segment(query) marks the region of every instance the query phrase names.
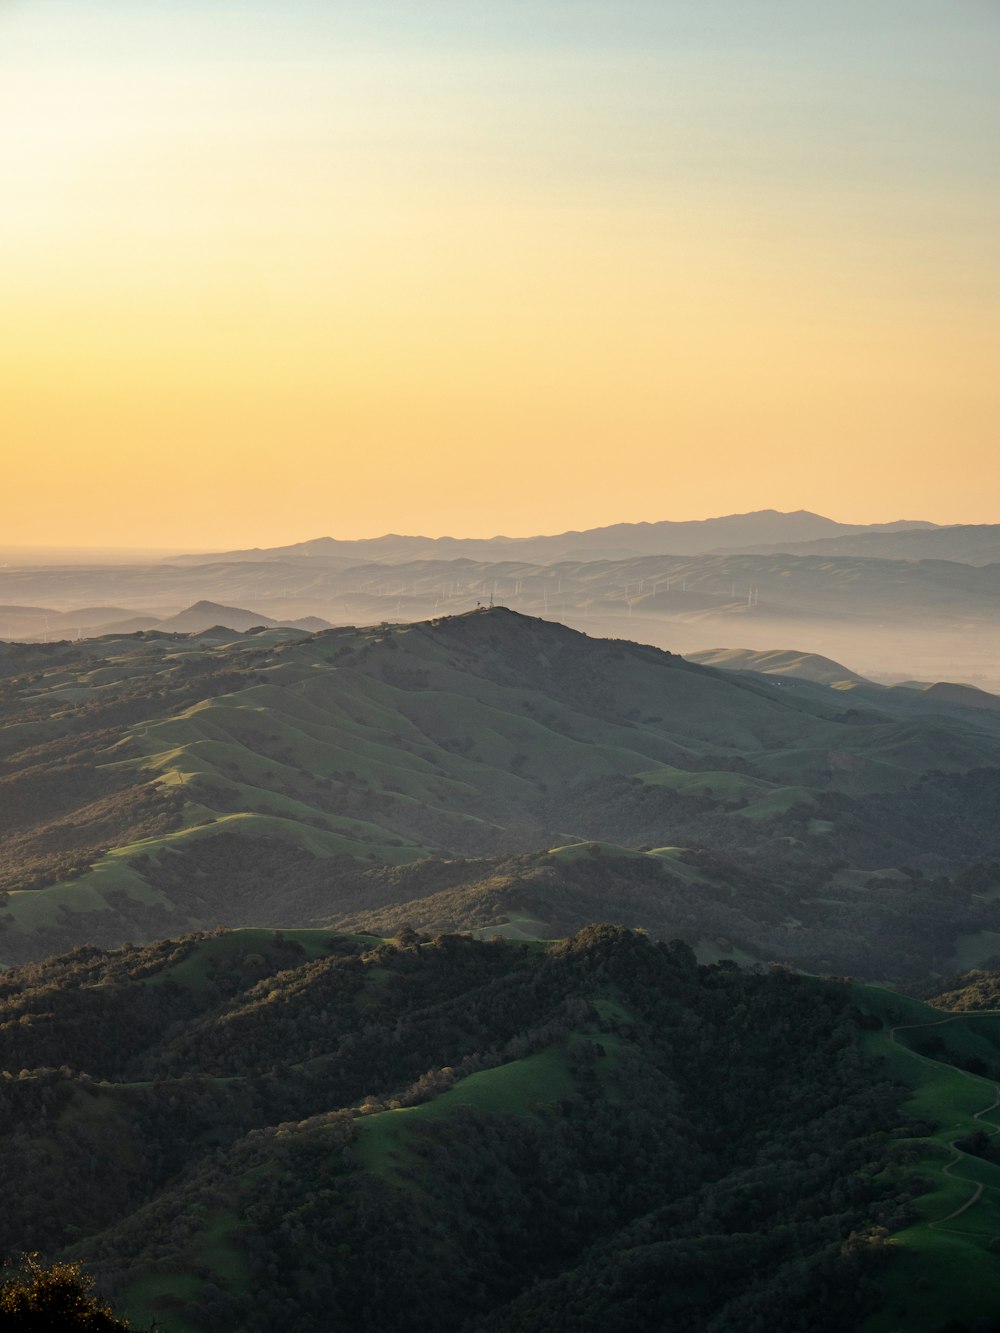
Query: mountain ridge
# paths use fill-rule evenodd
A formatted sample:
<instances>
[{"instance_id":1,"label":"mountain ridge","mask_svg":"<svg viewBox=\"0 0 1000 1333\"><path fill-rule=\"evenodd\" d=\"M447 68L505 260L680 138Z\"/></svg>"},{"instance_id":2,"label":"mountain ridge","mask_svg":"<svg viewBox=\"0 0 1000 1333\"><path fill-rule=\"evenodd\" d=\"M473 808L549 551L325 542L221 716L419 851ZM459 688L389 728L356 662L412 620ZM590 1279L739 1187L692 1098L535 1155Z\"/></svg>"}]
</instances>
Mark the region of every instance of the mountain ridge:
<instances>
[{"instance_id":1,"label":"mountain ridge","mask_svg":"<svg viewBox=\"0 0 1000 1333\"><path fill-rule=\"evenodd\" d=\"M905 970L951 963L958 936L992 930L998 906L943 886L973 858L1000 854L989 811L1000 771L1000 713L945 692L719 670L628 640L594 639L565 626L497 607L412 625L333 629L310 635L282 628L188 636L156 630L71 644L11 645L0 652L6 726L1 731L0 961L21 961L78 941L147 938L232 921L266 925L284 910L302 924L354 922L380 902L395 912L418 900L438 919L493 928L515 912L532 911L544 930L571 928L600 905L569 863L608 851L608 867L638 855L639 897L617 876L634 924L666 929L658 892L711 938L726 938L713 894L732 912L736 894L744 903L739 946L752 955L830 961L872 976L875 964L839 912L892 911L893 880L877 894L867 885L888 867L908 867L928 876L928 891L909 889L915 933L896 961ZM503 910L479 911L492 875L535 878L551 885L535 904L502 889ZM535 856L538 862L464 875L463 858ZM688 862L673 847L710 855L710 863ZM701 904L690 896L692 875L707 889ZM430 901L450 884L460 899Z\"/></svg>"},{"instance_id":2,"label":"mountain ridge","mask_svg":"<svg viewBox=\"0 0 1000 1333\"><path fill-rule=\"evenodd\" d=\"M920 528L916 527L893 531L873 529L866 531L807 540L744 546L732 550L750 554L786 553L807 556L849 556L880 559L925 561L942 560L981 566L1000 563L1000 524L967 524Z\"/></svg>"},{"instance_id":3,"label":"mountain ridge","mask_svg":"<svg viewBox=\"0 0 1000 1333\"><path fill-rule=\"evenodd\" d=\"M381 558L389 563L428 558L514 558L547 561L584 558L587 551L620 557L648 554L694 554L710 552L725 544L721 539L727 534L742 542L750 540L749 534L773 530L781 538L760 536L758 540L804 540L864 532L891 532L901 529L935 527L924 520L898 520L885 524L844 524L807 510L783 511L769 509L696 520L660 520L611 524L589 529L521 537L498 535L488 538L427 537L392 533L373 538L342 539L326 536L282 546L172 557L170 563L204 563L235 560L255 560L288 557L320 561L329 557L355 556L362 562Z\"/></svg>"}]
</instances>

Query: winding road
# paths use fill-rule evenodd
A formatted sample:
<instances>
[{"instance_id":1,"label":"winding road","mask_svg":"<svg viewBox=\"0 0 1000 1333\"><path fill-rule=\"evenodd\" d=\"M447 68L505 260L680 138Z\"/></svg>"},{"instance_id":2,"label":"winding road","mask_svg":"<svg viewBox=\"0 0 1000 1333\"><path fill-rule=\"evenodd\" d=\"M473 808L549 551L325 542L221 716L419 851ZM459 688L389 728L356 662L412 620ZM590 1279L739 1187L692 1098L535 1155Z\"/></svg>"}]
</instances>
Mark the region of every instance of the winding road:
<instances>
[{"instance_id":1,"label":"winding road","mask_svg":"<svg viewBox=\"0 0 1000 1333\"><path fill-rule=\"evenodd\" d=\"M889 1030L889 1038L915 1058L934 1066L939 1066L945 1063L920 1054L897 1040L896 1034L900 1031L936 1027L962 1019L997 1016L994 1012L972 1011L961 1011L934 1022L897 1025ZM971 1196L955 1210L943 1217L927 1223L928 1228L949 1231L962 1235L979 1235L993 1237L994 1232L975 1232L951 1228L943 1225L957 1218L979 1201L985 1186L980 1182L975 1187ZM966 1134L959 1134L947 1143L953 1155L950 1161L941 1169L943 1175L953 1176L953 1169L967 1155L955 1146L956 1142ZM972 1118L978 1121L1000 1107L1000 1086L994 1085L994 1099L991 1104L974 1113ZM1000 1125L983 1126L985 1133L992 1137L1000 1133ZM950 1065L944 1066L968 1078L978 1079L978 1076Z\"/></svg>"}]
</instances>

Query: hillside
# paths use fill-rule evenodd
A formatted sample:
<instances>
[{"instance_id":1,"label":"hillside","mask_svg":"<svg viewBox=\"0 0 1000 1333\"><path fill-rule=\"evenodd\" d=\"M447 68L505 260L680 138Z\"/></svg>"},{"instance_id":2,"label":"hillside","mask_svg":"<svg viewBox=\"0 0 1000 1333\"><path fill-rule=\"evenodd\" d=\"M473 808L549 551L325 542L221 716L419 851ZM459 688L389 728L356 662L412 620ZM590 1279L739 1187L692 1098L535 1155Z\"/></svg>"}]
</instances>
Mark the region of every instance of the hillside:
<instances>
[{"instance_id":1,"label":"hillside","mask_svg":"<svg viewBox=\"0 0 1000 1333\"><path fill-rule=\"evenodd\" d=\"M554 618L566 613L650 618L661 617L683 621L727 617L731 623L747 624L760 617L841 622L878 621L881 629L982 620L994 615L1000 597L994 571L945 561L890 561L859 557L827 558L778 554L657 555L622 559L564 560L552 566L519 561L412 561L387 570L379 565L359 565L347 572L325 576L326 595L350 605L367 605L365 599L400 600L407 609L471 597L487 600L492 593L516 610L537 613L547 609Z\"/></svg>"},{"instance_id":2,"label":"hillside","mask_svg":"<svg viewBox=\"0 0 1000 1333\"><path fill-rule=\"evenodd\" d=\"M705 650L686 654L687 659L701 664L728 670L752 671L768 675L788 676L828 685L868 685L872 683L843 665L821 655L784 650L758 651L734 648Z\"/></svg>"},{"instance_id":3,"label":"hillside","mask_svg":"<svg viewBox=\"0 0 1000 1333\"><path fill-rule=\"evenodd\" d=\"M717 1330L843 1331L879 1309L878 1283L893 1269L886 1236L911 1222L913 1191L895 1177L896 1134L914 1139L902 1102L908 1090L862 1051L865 1028L849 987L808 983L790 975L697 967L689 951L606 926L545 949L406 934L394 942L316 932L230 931L104 954L87 949L0 978L0 1069L12 1071L0 1080L0 1165L6 1185L0 1245L80 1258L140 1328L154 1318L169 1333L238 1328L248 1333L352 1327L398 1330Z\"/></svg>"},{"instance_id":4,"label":"hillside","mask_svg":"<svg viewBox=\"0 0 1000 1333\"><path fill-rule=\"evenodd\" d=\"M200 633L217 626L242 631L257 627L273 628L280 625L312 632L330 627L326 621L313 617L301 621L275 620L252 610L220 605L210 601L202 600L174 615L163 619L154 627L165 632Z\"/></svg>"},{"instance_id":5,"label":"hillside","mask_svg":"<svg viewBox=\"0 0 1000 1333\"><path fill-rule=\"evenodd\" d=\"M309 629L305 617L339 625L417 622L496 601L522 613L555 620L596 635L636 639L681 652L734 643L756 652L784 644L850 664L861 675L877 678L955 680L1000 692L1000 633L997 629L998 590L994 569L951 561L783 554L635 554L607 549L535 559L519 548L470 557L434 549L420 556L409 550L389 564L372 552L331 560L304 553L251 552L205 563L54 569L0 569L0 599L10 606L51 607L54 631L66 637L148 627L199 601L247 612L259 623L292 623ZM7 617L8 638L53 637L42 616ZM102 625L73 623L74 608L106 604L123 609Z\"/></svg>"},{"instance_id":6,"label":"hillside","mask_svg":"<svg viewBox=\"0 0 1000 1333\"><path fill-rule=\"evenodd\" d=\"M816 620L845 625L875 621L883 628L973 626L994 618L1000 596L992 570L946 560L891 560L866 557L775 554L661 554L563 559L555 563L531 561L512 553L500 558L412 558L389 566L368 560L331 568L305 558L238 560L187 567L171 566L51 570L0 569L0 592L14 612L19 601L60 605L71 621L70 607L86 598L114 599L116 606L163 615L156 607L206 601L229 608L248 607L277 621L309 613L331 618L417 620L449 610L464 611L493 595L517 611L565 619L616 617L683 623L721 618L735 628L761 619Z\"/></svg>"},{"instance_id":7,"label":"hillside","mask_svg":"<svg viewBox=\"0 0 1000 1333\"><path fill-rule=\"evenodd\" d=\"M864 1333L886 1333L994 1327L1000 1304L1000 1280L996 1260L1000 1196L1000 1156L995 1139L1000 1130L1000 1012L948 1013L874 987L853 987L854 1000L869 1031L863 1043L869 1053L886 1061L893 1076L911 1089L902 1111L911 1118L911 1131L898 1142L898 1166L892 1175L896 1187L913 1198L911 1218L891 1239L891 1259L878 1279L880 1308L863 1323Z\"/></svg>"},{"instance_id":8,"label":"hillside","mask_svg":"<svg viewBox=\"0 0 1000 1333\"><path fill-rule=\"evenodd\" d=\"M6 623L5 639L49 642L131 634L146 630L198 634L219 626L229 629L243 631L256 627L272 628L279 625L311 632L330 627L329 622L315 616L278 620L254 611L203 600L168 616L134 615L119 607L93 607L65 613L13 606L0 610L0 628Z\"/></svg>"},{"instance_id":9,"label":"hillside","mask_svg":"<svg viewBox=\"0 0 1000 1333\"><path fill-rule=\"evenodd\" d=\"M853 533L823 535L813 539L771 542L742 548L754 552L782 552L823 557L840 556L920 561L953 561L979 566L1000 564L1000 524L971 525L901 528L889 531L868 530Z\"/></svg>"},{"instance_id":10,"label":"hillside","mask_svg":"<svg viewBox=\"0 0 1000 1333\"><path fill-rule=\"evenodd\" d=\"M78 943L147 939L234 921L259 925L398 921L408 902L420 905L416 924L495 929L526 913L548 937L608 915L667 934L680 923L707 947L884 977L953 969L963 948L967 966L996 954L1000 907L992 896L961 887L960 871L1000 853L996 808L1000 769L1000 715L921 691L858 685L839 690L804 679L718 671L639 644L600 640L499 608L417 625L335 630L304 636L285 629L186 636L155 631L72 644L0 647L3 858L0 862L0 963L26 961ZM596 860L590 845L635 882L626 901L582 883L575 860Z\"/></svg>"},{"instance_id":11,"label":"hillside","mask_svg":"<svg viewBox=\"0 0 1000 1333\"><path fill-rule=\"evenodd\" d=\"M799 976L780 968L742 971L731 962L698 967L689 948L602 925L545 947L403 931L393 940L318 931L220 931L107 952L86 948L0 977L0 1167L6 1184L0 1247L83 1261L135 1325L179 1333L238 1328L245 1333L356 1327L448 1333L575 1333L579 1330L782 1333L940 1333L944 1328L986 1329L1000 1302L995 1256L1000 1185L994 1141L1000 1121L1000 1014L945 1012L881 988Z\"/></svg>"}]
</instances>

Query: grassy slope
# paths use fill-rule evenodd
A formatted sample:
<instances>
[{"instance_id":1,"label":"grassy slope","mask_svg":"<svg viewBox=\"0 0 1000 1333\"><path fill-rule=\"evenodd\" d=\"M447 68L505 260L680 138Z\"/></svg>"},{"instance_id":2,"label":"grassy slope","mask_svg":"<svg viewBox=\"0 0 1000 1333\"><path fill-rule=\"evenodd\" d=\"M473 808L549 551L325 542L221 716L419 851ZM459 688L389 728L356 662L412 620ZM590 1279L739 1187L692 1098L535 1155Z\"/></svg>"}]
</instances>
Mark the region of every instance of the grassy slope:
<instances>
[{"instance_id":1,"label":"grassy slope","mask_svg":"<svg viewBox=\"0 0 1000 1333\"><path fill-rule=\"evenodd\" d=\"M351 1149L358 1171L370 1172L394 1188L419 1189L419 1160L411 1150L412 1133L427 1121L450 1116L461 1106L500 1116L532 1117L576 1088L567 1057L575 1040L592 1039L598 1032L587 1025L539 1052L468 1076L428 1102L362 1116L359 1134ZM189 1237L186 1262L175 1271L141 1275L128 1287L123 1304L126 1316L141 1328L154 1322L167 1333L194 1333L194 1327L173 1305L196 1302L206 1281L235 1292L251 1291L253 1279L238 1245L240 1201L252 1198L257 1174L273 1169L268 1165L252 1168L245 1177L228 1181L224 1193L231 1207L185 1214ZM212 965L267 945L274 932L242 929L200 940L184 959L147 979L147 985L160 985L167 979L198 992L206 986ZM320 1116L316 1121L284 1126L282 1132L297 1141L303 1151L319 1155L329 1151ZM612 987L597 990L591 998L600 1018L630 1023L634 1017L622 1005ZM304 946L305 961L328 954L329 931L288 930L281 933ZM599 1032L607 1058L600 1075L613 1099L615 1061L623 1042L614 1033ZM366 971L366 984L378 986L382 977L378 968ZM105 1118L115 1113L114 1103L103 1099L99 1111ZM352 936L359 940L375 942L374 937ZM364 993L355 1002L365 1005Z\"/></svg>"},{"instance_id":2,"label":"grassy slope","mask_svg":"<svg viewBox=\"0 0 1000 1333\"><path fill-rule=\"evenodd\" d=\"M234 1292L248 1293L253 1290L254 1277L236 1241L240 1227L240 1218L236 1212L228 1209L192 1219L197 1237L197 1262L194 1270L139 1278L129 1289L125 1303L125 1315L136 1328L161 1330L165 1333L199 1333L198 1329L173 1307L174 1301L184 1306L197 1301L205 1282L209 1280Z\"/></svg>"},{"instance_id":3,"label":"grassy slope","mask_svg":"<svg viewBox=\"0 0 1000 1333\"><path fill-rule=\"evenodd\" d=\"M1000 1238L1000 1166L954 1148L954 1141L983 1128L989 1135L1000 1134L1000 1091L994 1081L954 1067L948 1060L984 1059L997 1069L1000 1056L1000 1013L945 1016L928 1005L873 987L856 987L859 1007L882 1018L886 1028L867 1037L868 1050L888 1060L895 1075L913 1090L905 1109L915 1118L936 1126L932 1133L907 1143L912 1160L898 1170L903 1183L915 1179L927 1187L915 1200L916 1222L892 1238L892 1258L883 1283L885 1307L864 1325L867 1333L929 1333L955 1318L967 1324L1000 1310L1000 1262L990 1244ZM912 1047L935 1035L945 1043L947 1059L932 1059Z\"/></svg>"},{"instance_id":4,"label":"grassy slope","mask_svg":"<svg viewBox=\"0 0 1000 1333\"><path fill-rule=\"evenodd\" d=\"M1000 1096L993 1081L957 1069L948 1061L980 1058L1000 1070L1000 1013L949 1015L879 987L853 986L855 1001L863 1011L879 1016L885 1026L865 1038L871 1052L889 1061L895 1074L913 1090L906 1108L912 1117L936 1123L933 1131L906 1144L912 1159L898 1168L901 1183L916 1177L927 1185L916 1201L917 1222L893 1238L892 1259L884 1279L885 1309L866 1325L867 1333L926 1333L956 1316L967 1323L1000 1307L1000 1265L989 1246L1000 1233L1000 1167L953 1149L952 1141L979 1128L1000 1129ZM586 1024L538 1053L469 1076L423 1105L364 1116L354 1150L358 1167L401 1189L419 1188L419 1158L409 1148L414 1131L423 1123L467 1106L499 1115L528 1116L574 1090L568 1057L575 1041L595 1038ZM190 1327L171 1305L194 1300L206 1281L235 1292L253 1287L237 1243L241 1199L252 1197L253 1179L231 1180L221 1192L219 1208L189 1216L188 1258L175 1270L139 1275L128 1292L127 1313L143 1328L155 1317L169 1333L189 1333ZM272 931L246 929L201 939L181 958L148 977L143 984L157 987L167 979L196 993L205 989L213 966L268 948ZM81 1137L116 1135L128 1150L120 1099L131 1085L101 1084L93 1096L77 1097L65 1115ZM589 997L602 1019L632 1023L613 986L602 981ZM290 930L282 932L304 949L303 963L329 954L328 931ZM615 1098L615 1059L623 1039L602 1030L600 1040L609 1058L600 1070L609 1098ZM285 1126L307 1152L324 1152L322 1123ZM945 1059L931 1059L913 1048L934 1035L946 1043ZM381 985L380 968L366 971L366 986ZM557 854L574 857L580 850L569 846Z\"/></svg>"},{"instance_id":5,"label":"grassy slope","mask_svg":"<svg viewBox=\"0 0 1000 1333\"><path fill-rule=\"evenodd\" d=\"M1000 1232L1000 1169L966 1157L955 1177L942 1174L953 1154L946 1147L951 1138L977 1127L976 1112L995 1099L992 1084L913 1053L903 1044L907 1033L901 1030L895 1042L887 1031L869 1036L871 1050L889 1060L900 1077L912 1086L911 1114L945 1121L938 1133L913 1143L921 1158L902 1172L929 1178L933 1186L916 1203L922 1220L894 1238L893 1261L886 1280L886 1311L866 1325L867 1333L924 1333L953 1315L969 1320L991 1309L1000 1292L1000 1279L989 1271L988 1237ZM414 1151L414 1134L427 1122L451 1116L463 1106L501 1116L531 1117L575 1089L567 1057L575 1041L596 1036L587 1026L533 1055L471 1075L424 1104L364 1115L351 1151L357 1170L374 1175L391 1189L420 1193L421 1154ZM166 1333L195 1333L179 1308L197 1301L207 1282L236 1293L252 1290L252 1279L238 1247L241 1201L252 1199L257 1173L273 1169L264 1164L225 1184L218 1209L189 1216L186 1255L174 1270L138 1275L126 1292L123 1311L139 1326L146 1327L154 1318ZM243 930L202 940L188 956L168 970L172 979L183 986L203 987L213 962L266 944L271 932ZM938 1022L941 1016L929 1007L877 988L855 987L860 1007L906 1023ZM321 1117L281 1131L318 1164L329 1150ZM950 1039L957 1055L999 1051L962 1020L945 1020L956 1029ZM627 1024L635 1020L610 986L589 997L601 1018ZM623 1038L602 1030L599 1037L608 1057L600 1072L609 1098L615 1098L615 1066ZM930 1224L961 1206L980 1179L986 1186L983 1199L956 1221L955 1230L938 1230ZM329 937L324 931L288 931L283 933L302 944L308 958L323 956ZM1000 1047L1000 1014L976 1020L995 1034ZM167 972L153 976L147 984L160 984ZM369 984L379 983L374 969Z\"/></svg>"},{"instance_id":6,"label":"grassy slope","mask_svg":"<svg viewBox=\"0 0 1000 1333\"><path fill-rule=\"evenodd\" d=\"M244 1188L253 1189L252 1171L246 1180L233 1180L220 1194L230 1204L207 1213L201 1204L183 1213L189 1237L185 1261L174 1270L141 1275L129 1286L124 1302L124 1313L137 1328L157 1327L167 1333L195 1333L196 1327L174 1308L196 1302L208 1281L235 1292L251 1292L254 1280L238 1242L241 1225L239 1208ZM167 982L199 994L210 988L213 968L258 952L265 952L274 939L274 930L241 928L199 939L185 956L144 978L142 984L156 988ZM79 1133L117 1139L120 1152L131 1152L129 1126L120 1104L132 1084L101 1084L97 1095L76 1099L63 1117L64 1123L79 1122ZM281 932L285 939L296 942L304 950L296 966L327 956L332 939L329 930L289 929ZM312 1126L296 1131L322 1150L322 1135ZM368 986L378 985L383 977L379 969L371 968L365 973ZM368 945L382 942L374 936L340 936ZM202 1081L241 1084L243 1079L208 1079L202 1074ZM463 1083L454 1090L461 1102ZM169 1097L169 1080L164 1085L164 1095ZM356 1002L362 1006L366 1001L363 993Z\"/></svg>"},{"instance_id":7,"label":"grassy slope","mask_svg":"<svg viewBox=\"0 0 1000 1333\"><path fill-rule=\"evenodd\" d=\"M81 665L56 664L31 688L72 713L76 689L108 700L130 680L205 658L241 665L250 649L261 655L244 687L133 725L102 757L103 763L184 797L181 825L166 835L112 849L92 870L67 883L12 896L7 912L8 928L21 933L60 923L64 904L80 912L107 911L109 893L168 907L127 864L142 853L159 857L225 830L271 835L322 857L344 855L393 864L511 837L531 845L530 816L542 792L567 789L580 780L622 775L687 796L748 803L727 818L767 821L830 785L851 793L900 789L929 768L961 770L1000 759L1000 720L959 711L940 724L924 710L915 721L902 700L847 727L838 719L857 701L805 680L785 685L754 674L711 671L636 645L590 640L563 627L496 611L389 630L338 630L295 642L233 636L218 644L181 638L93 640ZM37 743L59 733L59 713L12 726ZM179 913L175 930L200 928L206 921ZM731 771L733 759L755 767L753 777Z\"/></svg>"},{"instance_id":8,"label":"grassy slope","mask_svg":"<svg viewBox=\"0 0 1000 1333\"><path fill-rule=\"evenodd\" d=\"M534 1114L539 1106L572 1092L574 1084L566 1064L564 1049L555 1047L514 1062L471 1075L432 1100L413 1107L380 1112L364 1118L355 1151L360 1167L395 1183L401 1183L400 1167L413 1167L415 1160L408 1145L413 1129L426 1120L449 1116L457 1107L466 1106L490 1113L522 1116Z\"/></svg>"},{"instance_id":9,"label":"grassy slope","mask_svg":"<svg viewBox=\"0 0 1000 1333\"><path fill-rule=\"evenodd\" d=\"M814 653L802 653L786 650L758 651L747 649L714 649L689 654L689 660L729 670L742 670L798 678L832 686L854 683L867 683L864 678L838 662Z\"/></svg>"},{"instance_id":10,"label":"grassy slope","mask_svg":"<svg viewBox=\"0 0 1000 1333\"><path fill-rule=\"evenodd\" d=\"M728 904L736 891L724 878L713 875L688 858L686 848L666 847L640 851L596 840L567 844L528 858L519 858L499 870L490 862L469 864L466 878L456 886L428 895L333 914L328 921L336 931L357 927L391 937L403 924L412 923L429 932L467 930L483 940L498 936L526 942L558 940L601 916L661 937L680 931L679 908L660 872L703 897L707 892ZM702 937L697 929L689 937L703 963L728 958L747 963L766 961L765 956L734 948L725 929ZM560 872L576 865L600 874L602 886L598 895L578 882L564 880ZM614 878L631 865L648 871L632 895L621 897ZM695 918L687 917L684 924L689 927Z\"/></svg>"}]
</instances>

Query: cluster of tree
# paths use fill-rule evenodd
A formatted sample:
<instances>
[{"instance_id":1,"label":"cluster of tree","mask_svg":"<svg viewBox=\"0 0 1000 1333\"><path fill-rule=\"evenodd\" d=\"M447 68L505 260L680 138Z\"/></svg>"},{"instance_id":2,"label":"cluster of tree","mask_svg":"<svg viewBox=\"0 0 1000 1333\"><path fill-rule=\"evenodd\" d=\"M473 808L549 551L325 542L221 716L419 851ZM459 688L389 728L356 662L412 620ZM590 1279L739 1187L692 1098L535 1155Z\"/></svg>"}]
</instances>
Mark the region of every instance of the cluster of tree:
<instances>
[{"instance_id":1,"label":"cluster of tree","mask_svg":"<svg viewBox=\"0 0 1000 1333\"><path fill-rule=\"evenodd\" d=\"M162 790L117 772L118 783L109 784L101 768L81 772L86 791L93 777L93 787L64 813L42 814L27 827L18 828L5 835L0 843L0 890L41 888L83 874L108 850L121 844L164 835L178 826L183 802L177 793ZM46 789L59 793L63 772L42 768L35 773ZM21 777L0 779L0 802L4 799L4 788L20 788ZM106 786L112 784L112 790L102 795L94 795Z\"/></svg>"},{"instance_id":2,"label":"cluster of tree","mask_svg":"<svg viewBox=\"0 0 1000 1333\"><path fill-rule=\"evenodd\" d=\"M125 1321L117 1318L112 1309L93 1293L94 1280L83 1272L80 1263L57 1263L45 1267L36 1252L23 1255L19 1267L0 1284L0 1326L12 1333L62 1333L66 1330L80 1330L84 1333L127 1333L131 1326Z\"/></svg>"},{"instance_id":3,"label":"cluster of tree","mask_svg":"<svg viewBox=\"0 0 1000 1333\"><path fill-rule=\"evenodd\" d=\"M996 958L989 967L937 980L923 986L924 997L932 1002L935 1007L952 1011L1000 1010L1000 958Z\"/></svg>"},{"instance_id":4,"label":"cluster of tree","mask_svg":"<svg viewBox=\"0 0 1000 1333\"><path fill-rule=\"evenodd\" d=\"M0 1065L10 1069L0 1127L0 1169L6 1182L0 1249L32 1245L52 1253L71 1242L121 1305L138 1279L147 1292L163 1280L162 1314L176 1310L186 1326L265 1333L347 1326L408 1330L649 1329L852 1328L873 1304L885 1230L899 1226L909 1206L884 1168L892 1161L904 1092L863 1054L849 990L779 970L748 974L731 965L699 967L690 949L615 927L590 927L547 949L402 929L392 942L340 936L302 942L259 932L218 932L142 949L91 951L3 974L0 995ZM49 1066L31 1069L31 1043Z\"/></svg>"},{"instance_id":5,"label":"cluster of tree","mask_svg":"<svg viewBox=\"0 0 1000 1333\"><path fill-rule=\"evenodd\" d=\"M563 858L542 852L474 857L428 858L394 867L350 857L320 858L277 839L222 833L160 858L140 857L133 864L178 910L195 919L233 919L256 925L294 922L390 935L409 922L436 933L486 929L522 913L542 923L549 937L567 935L594 919L614 919L643 928L661 939L678 935L711 943L722 952L734 948L761 960L787 962L812 972L875 977L918 987L932 972L947 972L958 935L1000 929L1000 900L977 891L978 875L926 876L917 871L862 877L838 876L836 861L776 852L742 858L696 848L682 854L679 870L668 860L607 852L590 858ZM166 908L129 901L121 906L137 933L162 934L171 928ZM67 918L52 946L67 945L88 923ZM91 929L113 929L102 917Z\"/></svg>"}]
</instances>

